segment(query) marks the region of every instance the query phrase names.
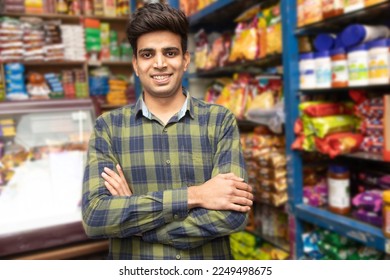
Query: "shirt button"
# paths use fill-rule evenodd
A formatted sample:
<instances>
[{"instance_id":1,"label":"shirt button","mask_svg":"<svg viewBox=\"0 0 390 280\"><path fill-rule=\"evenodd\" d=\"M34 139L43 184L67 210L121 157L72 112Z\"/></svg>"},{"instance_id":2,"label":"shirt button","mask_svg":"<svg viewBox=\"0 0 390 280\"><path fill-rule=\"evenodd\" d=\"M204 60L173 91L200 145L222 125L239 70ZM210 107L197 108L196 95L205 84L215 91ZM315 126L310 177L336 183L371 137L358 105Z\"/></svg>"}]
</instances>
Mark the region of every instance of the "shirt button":
<instances>
[{"instance_id":1,"label":"shirt button","mask_svg":"<svg viewBox=\"0 0 390 280\"><path fill-rule=\"evenodd\" d=\"M178 253L178 255L176 255L176 259L179 260L181 259L181 257Z\"/></svg>"},{"instance_id":2,"label":"shirt button","mask_svg":"<svg viewBox=\"0 0 390 280\"><path fill-rule=\"evenodd\" d=\"M171 163L170 160L166 160L166 164L169 165Z\"/></svg>"},{"instance_id":3,"label":"shirt button","mask_svg":"<svg viewBox=\"0 0 390 280\"><path fill-rule=\"evenodd\" d=\"M178 219L179 217L176 213L174 216L174 219Z\"/></svg>"},{"instance_id":4,"label":"shirt button","mask_svg":"<svg viewBox=\"0 0 390 280\"><path fill-rule=\"evenodd\" d=\"M164 127L163 132L167 132L167 128L165 128Z\"/></svg>"}]
</instances>

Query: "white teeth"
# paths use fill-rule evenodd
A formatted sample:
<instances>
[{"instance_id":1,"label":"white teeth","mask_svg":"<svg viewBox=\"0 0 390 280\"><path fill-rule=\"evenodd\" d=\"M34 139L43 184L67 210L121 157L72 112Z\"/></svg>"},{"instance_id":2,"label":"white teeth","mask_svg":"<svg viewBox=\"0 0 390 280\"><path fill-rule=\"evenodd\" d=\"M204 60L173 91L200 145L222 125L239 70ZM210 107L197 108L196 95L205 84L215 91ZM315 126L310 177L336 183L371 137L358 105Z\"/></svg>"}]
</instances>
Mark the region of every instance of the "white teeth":
<instances>
[{"instance_id":1,"label":"white teeth","mask_svg":"<svg viewBox=\"0 0 390 280\"><path fill-rule=\"evenodd\" d=\"M162 80L170 76L166 75L163 75L165 76L153 76L153 78L158 80Z\"/></svg>"}]
</instances>

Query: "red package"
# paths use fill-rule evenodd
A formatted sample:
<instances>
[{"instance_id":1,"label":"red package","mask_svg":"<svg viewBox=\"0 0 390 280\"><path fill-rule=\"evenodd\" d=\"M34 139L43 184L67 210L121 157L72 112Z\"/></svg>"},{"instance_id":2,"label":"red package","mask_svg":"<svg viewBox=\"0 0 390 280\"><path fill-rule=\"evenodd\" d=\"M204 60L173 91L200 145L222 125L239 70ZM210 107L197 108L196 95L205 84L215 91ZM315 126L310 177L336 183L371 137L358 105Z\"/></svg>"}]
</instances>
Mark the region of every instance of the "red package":
<instances>
[{"instance_id":1,"label":"red package","mask_svg":"<svg viewBox=\"0 0 390 280\"><path fill-rule=\"evenodd\" d=\"M301 134L302 132L303 134L303 123L301 118L299 118L295 121L294 126L294 133L297 135Z\"/></svg>"},{"instance_id":2,"label":"red package","mask_svg":"<svg viewBox=\"0 0 390 280\"><path fill-rule=\"evenodd\" d=\"M311 117L321 117L325 116L338 115L353 114L353 104L351 103L324 103L320 104L317 104L306 107L302 112Z\"/></svg>"},{"instance_id":3,"label":"red package","mask_svg":"<svg viewBox=\"0 0 390 280\"><path fill-rule=\"evenodd\" d=\"M302 150L303 148L303 143L305 139L305 135L299 135L294 141L291 146L291 149L296 150Z\"/></svg>"},{"instance_id":4,"label":"red package","mask_svg":"<svg viewBox=\"0 0 390 280\"><path fill-rule=\"evenodd\" d=\"M315 137L315 145L319 152L326 154L333 158L338 155L343 154L350 153L356 151L359 147L363 140L363 135L356 133L345 132L343 133L336 133L329 135L324 138Z\"/></svg>"},{"instance_id":5,"label":"red package","mask_svg":"<svg viewBox=\"0 0 390 280\"><path fill-rule=\"evenodd\" d=\"M362 90L350 90L349 93L349 95L355 103L359 104L363 102L367 99L366 94L366 92Z\"/></svg>"}]
</instances>

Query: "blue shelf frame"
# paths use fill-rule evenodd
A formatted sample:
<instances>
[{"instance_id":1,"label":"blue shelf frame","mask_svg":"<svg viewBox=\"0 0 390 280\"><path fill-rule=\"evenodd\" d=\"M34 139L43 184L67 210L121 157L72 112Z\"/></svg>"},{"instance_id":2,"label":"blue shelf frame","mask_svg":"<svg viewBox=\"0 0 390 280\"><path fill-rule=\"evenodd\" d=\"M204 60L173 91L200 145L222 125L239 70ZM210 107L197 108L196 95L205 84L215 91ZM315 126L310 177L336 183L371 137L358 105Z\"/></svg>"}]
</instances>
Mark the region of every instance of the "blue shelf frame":
<instances>
[{"instance_id":1,"label":"blue shelf frame","mask_svg":"<svg viewBox=\"0 0 390 280\"><path fill-rule=\"evenodd\" d=\"M387 0L383 2L376 4L345 14L340 15L330 18L324 20L320 22L316 22L302 27L298 28L294 31L295 35L311 35L316 34L321 31L334 31L338 29L337 26L344 25L351 22L353 23L356 22L356 18L359 18L359 21L366 22L369 20L375 19L375 17L380 17L384 15L390 11L390 0Z\"/></svg>"},{"instance_id":2,"label":"blue shelf frame","mask_svg":"<svg viewBox=\"0 0 390 280\"><path fill-rule=\"evenodd\" d=\"M386 240L381 229L377 227L352 219L348 217L332 213L326 210L302 204L295 205L295 213L296 217L315 225L335 232L361 242L368 246L384 252L389 249L390 240Z\"/></svg>"},{"instance_id":3,"label":"blue shelf frame","mask_svg":"<svg viewBox=\"0 0 390 280\"><path fill-rule=\"evenodd\" d=\"M286 152L288 160L287 166L288 178L288 191L289 197L288 210L290 214L291 223L295 228L292 229L294 233L294 240L290 241L294 243L294 251L290 253L293 259L301 259L304 255L303 250L303 246L301 238L305 223L313 224L323 228L331 230L384 252L390 253L390 239L385 238L381 229L353 219L332 213L326 210L313 207L303 204L303 183L302 160L301 155L297 152L293 151L289 148L295 139L294 130L293 132L294 123L299 114L298 107L300 94L308 94L321 92L316 90L299 91L299 56L297 36L310 33L310 28L305 28L295 29L297 17L296 8L296 0L281 0L282 27L283 29L283 58L285 103L286 125ZM375 89L388 88L388 85L375 87ZM389 0L383 6L388 7ZM315 24L315 31L316 29L318 24ZM349 89L343 89L340 91L345 91Z\"/></svg>"},{"instance_id":4,"label":"blue shelf frame","mask_svg":"<svg viewBox=\"0 0 390 280\"><path fill-rule=\"evenodd\" d=\"M210 4L194 14L189 16L190 30L195 31L198 29L203 28L207 31L218 31L222 32L228 30L233 30L236 25L234 19L249 8L255 6L253 5L272 3L272 1L276 2L277 0L219 0Z\"/></svg>"},{"instance_id":5,"label":"blue shelf frame","mask_svg":"<svg viewBox=\"0 0 390 280\"><path fill-rule=\"evenodd\" d=\"M303 172L302 161L299 153L289 148L295 139L294 128L294 123L299 114L298 107L299 103L298 90L299 81L298 62L298 41L294 34L297 16L296 11L296 0L287 1L281 0L282 30L283 52L282 56L284 76L283 76L285 116L286 155L288 160L287 165L288 194L289 198L288 205L288 210L292 223L295 227L294 232L294 240L289 240L294 244L293 249L290 253L293 259L299 259L303 254L303 244L301 238L303 227L302 222L295 216L295 205L302 204L303 192L302 190L303 180L302 176Z\"/></svg>"},{"instance_id":6,"label":"blue shelf frame","mask_svg":"<svg viewBox=\"0 0 390 280\"><path fill-rule=\"evenodd\" d=\"M190 26L193 26L199 24L205 17L210 15L216 12L237 1L238 0L219 0L207 6L193 15L190 16L189 19Z\"/></svg>"}]
</instances>

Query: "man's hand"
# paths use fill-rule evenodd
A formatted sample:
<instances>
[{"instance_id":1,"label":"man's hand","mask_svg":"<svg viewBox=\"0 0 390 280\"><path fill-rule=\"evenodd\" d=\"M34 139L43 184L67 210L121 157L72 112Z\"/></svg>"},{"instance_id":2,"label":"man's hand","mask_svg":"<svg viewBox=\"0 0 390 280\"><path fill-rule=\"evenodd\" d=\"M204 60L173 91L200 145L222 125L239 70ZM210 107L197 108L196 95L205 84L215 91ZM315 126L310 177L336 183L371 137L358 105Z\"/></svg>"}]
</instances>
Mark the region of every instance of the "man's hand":
<instances>
[{"instance_id":1,"label":"man's hand","mask_svg":"<svg viewBox=\"0 0 390 280\"><path fill-rule=\"evenodd\" d=\"M104 183L106 187L113 196L131 196L132 192L127 183L122 170L119 164L117 164L116 167L118 174L114 171L106 167L104 168L104 172L102 172L101 176L103 177L105 181Z\"/></svg>"},{"instance_id":2,"label":"man's hand","mask_svg":"<svg viewBox=\"0 0 390 280\"><path fill-rule=\"evenodd\" d=\"M197 207L201 207L212 210L230 210L242 212L248 212L253 204L253 200L252 187L246 183L242 178L238 177L232 173L228 173L226 174L220 174L209 180L199 186L192 186L188 188L188 207L189 209Z\"/></svg>"}]
</instances>

